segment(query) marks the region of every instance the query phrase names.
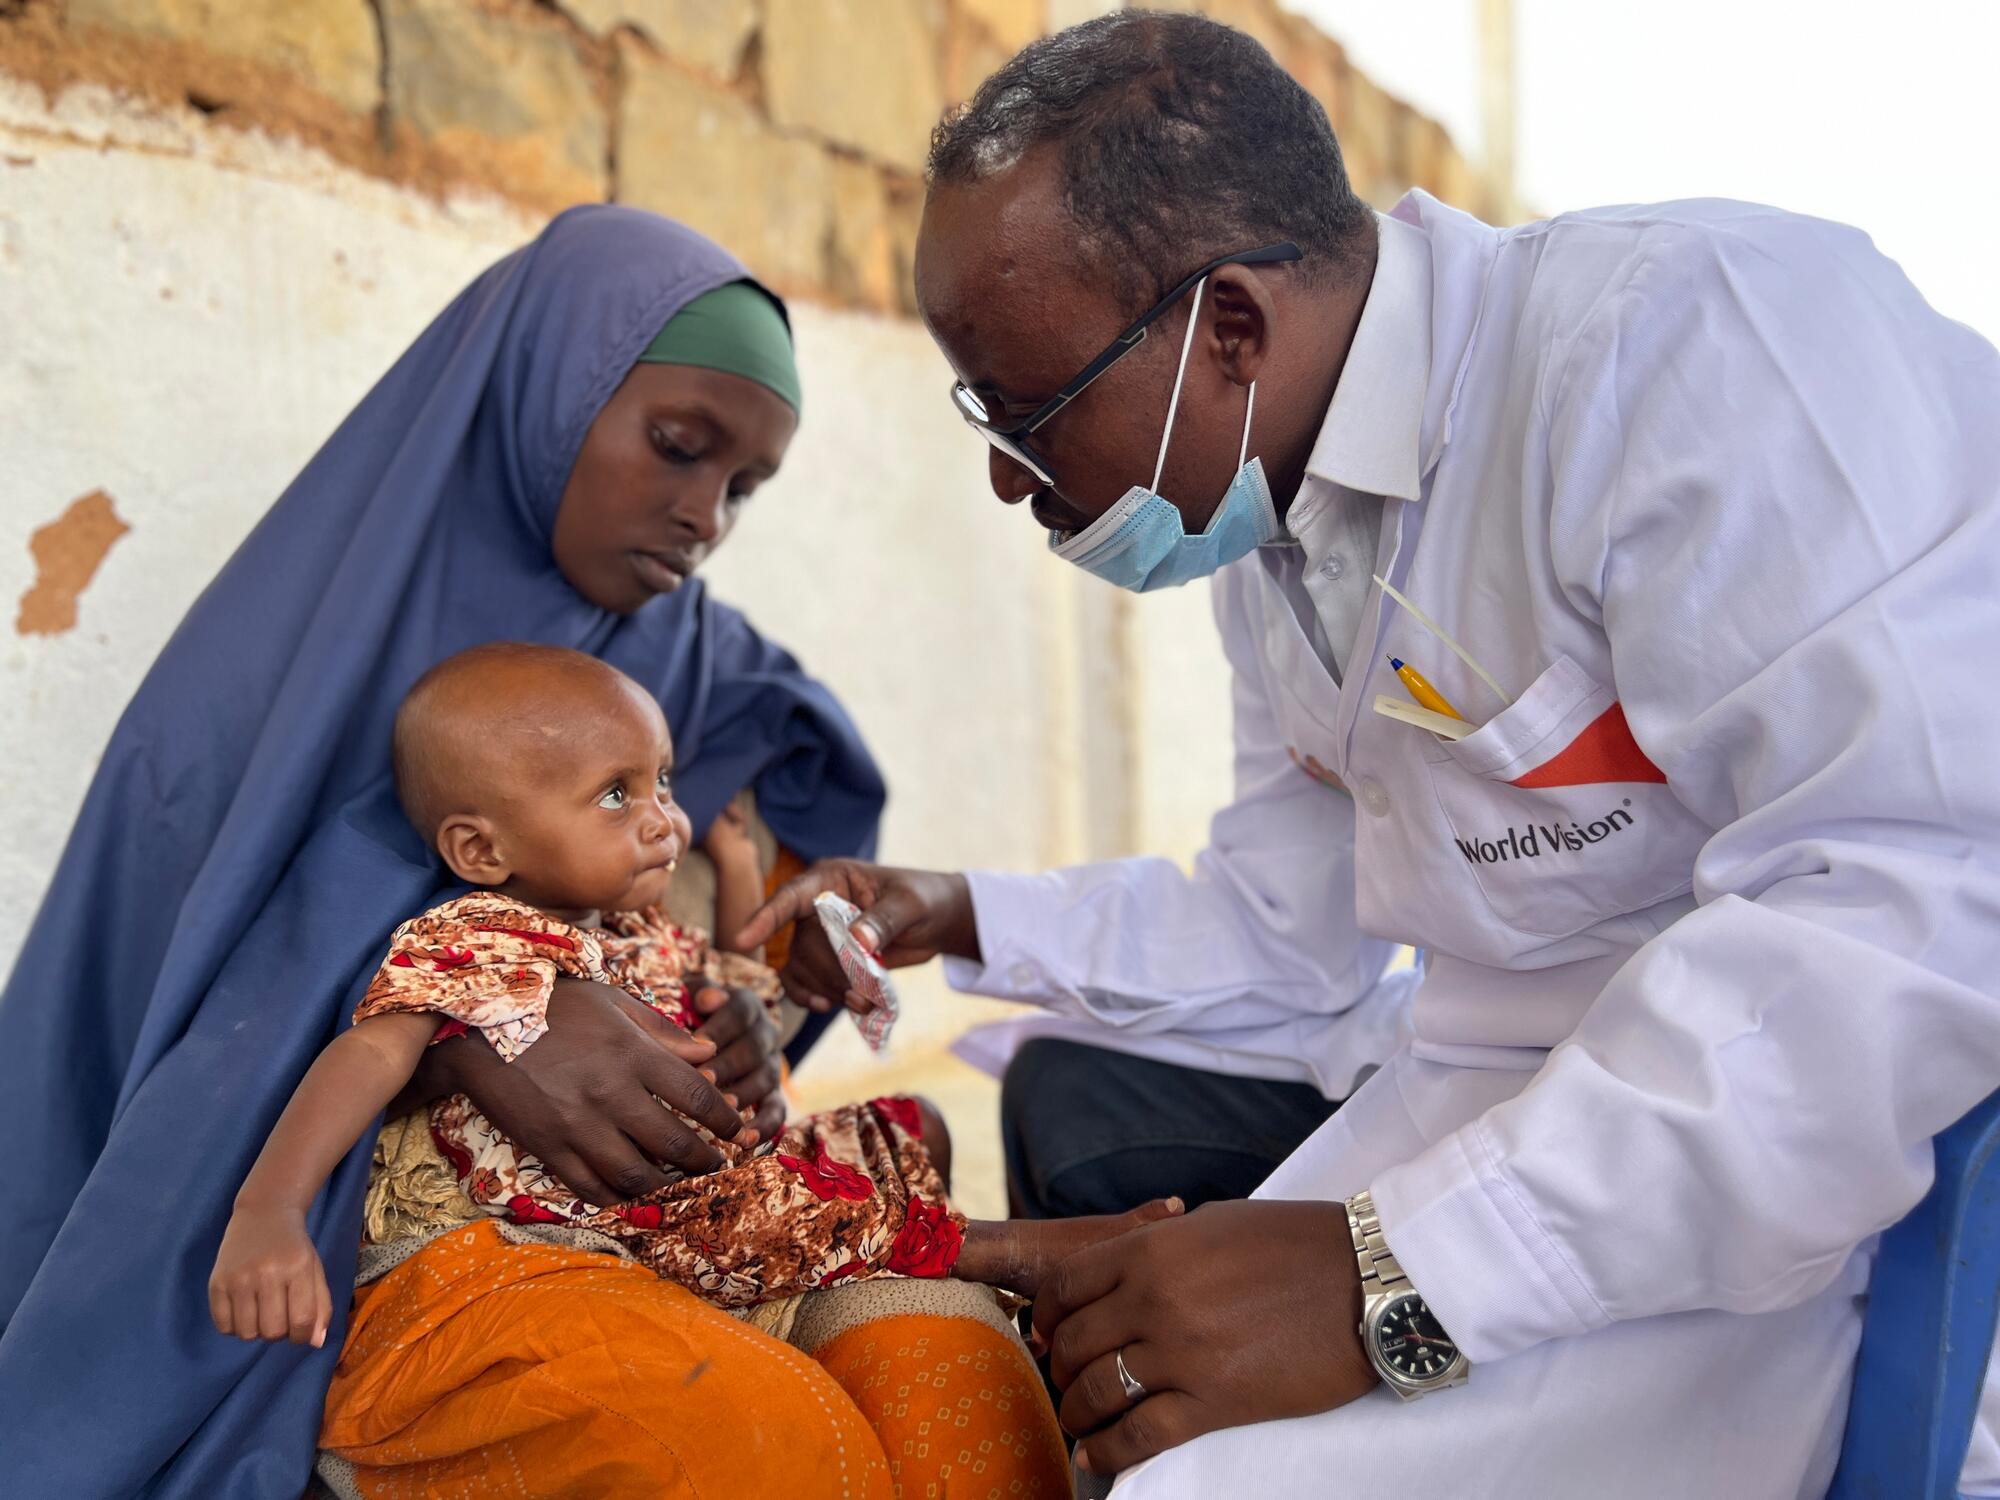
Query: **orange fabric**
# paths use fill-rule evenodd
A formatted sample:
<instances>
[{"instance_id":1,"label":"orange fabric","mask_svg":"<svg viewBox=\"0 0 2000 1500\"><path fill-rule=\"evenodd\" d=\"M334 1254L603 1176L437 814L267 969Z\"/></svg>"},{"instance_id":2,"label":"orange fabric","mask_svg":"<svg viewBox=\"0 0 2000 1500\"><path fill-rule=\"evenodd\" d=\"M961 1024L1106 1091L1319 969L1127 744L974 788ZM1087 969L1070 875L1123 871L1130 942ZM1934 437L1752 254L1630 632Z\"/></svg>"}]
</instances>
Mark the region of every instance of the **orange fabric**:
<instances>
[{"instance_id":1,"label":"orange fabric","mask_svg":"<svg viewBox=\"0 0 2000 1500\"><path fill-rule=\"evenodd\" d=\"M425 1496L648 1497L785 1497L890 1500L895 1491L880 1446L852 1402L814 1361L637 1266L598 1253L505 1241L492 1223L455 1230L356 1294L352 1323L327 1400L321 1444L354 1464L358 1486L370 1500Z\"/></svg>"},{"instance_id":2,"label":"orange fabric","mask_svg":"<svg viewBox=\"0 0 2000 1500\"><path fill-rule=\"evenodd\" d=\"M1667 777L1646 756L1631 732L1622 705L1614 702L1564 749L1538 767L1513 780L1510 785L1533 789L1622 782L1643 783L1666 783Z\"/></svg>"},{"instance_id":3,"label":"orange fabric","mask_svg":"<svg viewBox=\"0 0 2000 1500\"><path fill-rule=\"evenodd\" d=\"M321 1444L354 1464L357 1484L368 1500L453 1496L671 1497L887 1500L1069 1495L1064 1446L1035 1369L1017 1345L978 1319L907 1315L874 1320L831 1339L813 1358L764 1335L638 1266L598 1253L506 1241L492 1222L450 1232L355 1295L351 1325L327 1400Z\"/></svg>"},{"instance_id":4,"label":"orange fabric","mask_svg":"<svg viewBox=\"0 0 2000 1500\"><path fill-rule=\"evenodd\" d=\"M805 871L807 866L800 856L784 846L779 846L773 868L765 881L765 896L767 900L786 882ZM787 960L795 928L791 923L782 928L766 943L763 961L771 970L782 970Z\"/></svg>"},{"instance_id":5,"label":"orange fabric","mask_svg":"<svg viewBox=\"0 0 2000 1500\"><path fill-rule=\"evenodd\" d=\"M1065 1445L1040 1378L1022 1348L977 1319L905 1316L876 1319L834 1337L814 1353L870 1423L891 1468L899 1500L986 1500L990 1497L1068 1497L1072 1493Z\"/></svg>"}]
</instances>

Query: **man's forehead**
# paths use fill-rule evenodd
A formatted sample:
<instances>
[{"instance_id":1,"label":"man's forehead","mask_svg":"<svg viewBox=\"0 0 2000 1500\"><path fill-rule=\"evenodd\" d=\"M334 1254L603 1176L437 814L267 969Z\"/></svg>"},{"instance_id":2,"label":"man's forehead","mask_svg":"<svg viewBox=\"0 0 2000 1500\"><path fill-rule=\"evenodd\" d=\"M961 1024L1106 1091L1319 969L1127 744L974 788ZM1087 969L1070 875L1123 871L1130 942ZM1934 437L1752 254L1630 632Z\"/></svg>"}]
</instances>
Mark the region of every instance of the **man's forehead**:
<instances>
[{"instance_id":1,"label":"man's forehead","mask_svg":"<svg viewBox=\"0 0 2000 1500\"><path fill-rule=\"evenodd\" d=\"M1113 286L1091 272L1077 250L1075 228L1062 204L1057 176L1031 158L980 182L937 189L927 204L917 261L917 293L926 323L966 380L996 386L1011 395L1053 389L1118 332L1119 306Z\"/></svg>"}]
</instances>

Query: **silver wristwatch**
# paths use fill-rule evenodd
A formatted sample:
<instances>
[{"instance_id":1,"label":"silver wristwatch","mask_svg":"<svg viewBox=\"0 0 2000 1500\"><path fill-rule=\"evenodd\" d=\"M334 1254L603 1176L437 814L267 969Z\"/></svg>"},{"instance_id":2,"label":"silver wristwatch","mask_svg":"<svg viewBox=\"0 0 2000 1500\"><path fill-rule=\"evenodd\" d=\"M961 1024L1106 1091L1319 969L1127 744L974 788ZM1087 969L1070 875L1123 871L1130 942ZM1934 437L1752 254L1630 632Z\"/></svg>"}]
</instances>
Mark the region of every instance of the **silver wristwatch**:
<instances>
[{"instance_id":1,"label":"silver wristwatch","mask_svg":"<svg viewBox=\"0 0 2000 1500\"><path fill-rule=\"evenodd\" d=\"M1370 1192L1362 1191L1347 1202L1346 1208L1360 1272L1363 1307L1359 1333L1369 1360L1386 1385L1406 1401L1467 1382L1469 1364L1410 1283L1384 1240Z\"/></svg>"}]
</instances>

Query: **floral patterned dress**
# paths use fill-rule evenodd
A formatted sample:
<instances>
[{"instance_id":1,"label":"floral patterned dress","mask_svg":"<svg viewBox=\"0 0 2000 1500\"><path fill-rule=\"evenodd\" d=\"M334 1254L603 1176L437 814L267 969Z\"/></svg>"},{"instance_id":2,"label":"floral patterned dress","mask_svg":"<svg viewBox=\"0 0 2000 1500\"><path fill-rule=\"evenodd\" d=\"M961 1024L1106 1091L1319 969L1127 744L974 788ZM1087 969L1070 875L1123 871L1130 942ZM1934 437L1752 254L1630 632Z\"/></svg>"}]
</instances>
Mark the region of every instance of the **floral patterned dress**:
<instances>
[{"instance_id":1,"label":"floral patterned dress","mask_svg":"<svg viewBox=\"0 0 2000 1500\"><path fill-rule=\"evenodd\" d=\"M791 1121L776 1141L751 1150L722 1142L687 1121L726 1155L729 1165L707 1176L685 1177L630 1203L597 1206L581 1200L535 1158L516 1147L461 1094L432 1105L431 1136L475 1205L516 1222L568 1225L615 1236L641 1263L723 1308L745 1307L856 1279L945 1276L957 1261L965 1220L948 1206L940 1176L922 1141L917 1105L907 1098L883 1098ZM585 931L504 896L481 891L439 906L397 928L387 958L355 1012L355 1021L394 1012L432 1011L443 1017L434 1041L474 1029L509 1063L546 1033L548 1001L559 974L618 985L673 1022L691 1030L700 1023L691 995L705 983L756 988L773 1005L778 991L771 971L737 955L715 953L698 934L675 928L654 909L611 916L607 930Z\"/></svg>"}]
</instances>

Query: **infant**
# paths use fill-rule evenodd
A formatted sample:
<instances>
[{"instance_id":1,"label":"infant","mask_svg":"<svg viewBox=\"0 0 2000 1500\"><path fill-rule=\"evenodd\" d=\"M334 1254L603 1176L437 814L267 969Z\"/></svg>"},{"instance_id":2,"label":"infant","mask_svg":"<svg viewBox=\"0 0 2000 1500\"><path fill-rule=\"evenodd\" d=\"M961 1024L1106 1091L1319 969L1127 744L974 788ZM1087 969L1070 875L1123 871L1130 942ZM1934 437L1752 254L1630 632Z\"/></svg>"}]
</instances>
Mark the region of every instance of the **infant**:
<instances>
[{"instance_id":1,"label":"infant","mask_svg":"<svg viewBox=\"0 0 2000 1500\"><path fill-rule=\"evenodd\" d=\"M304 1217L334 1167L407 1083L427 1045L472 1030L510 1064L546 1034L548 1002L559 975L617 986L684 1030L700 1024L691 999L701 989L748 983L775 1004L775 977L748 958L715 952L700 933L676 928L659 909L692 832L671 791L672 741L659 704L623 673L593 657L549 647L495 643L448 658L411 689L394 725L397 787L408 817L472 891L401 924L353 1019L308 1070L239 1193L209 1286L216 1327L240 1337L323 1343L332 1303ZM970 1223L952 1207L937 1159L947 1146L941 1120L912 1098L884 1098L805 1116L764 1142L749 1124L727 1142L678 1117L720 1149L727 1165L708 1175L682 1176L630 1203L587 1203L458 1094L430 1106L431 1136L477 1208L520 1224L563 1226L609 1236L639 1263L728 1309L877 1277L956 1275L1032 1294L1058 1258L1106 1236L1179 1210L1178 1203L1154 1204L1124 1216L1064 1221Z\"/></svg>"}]
</instances>

